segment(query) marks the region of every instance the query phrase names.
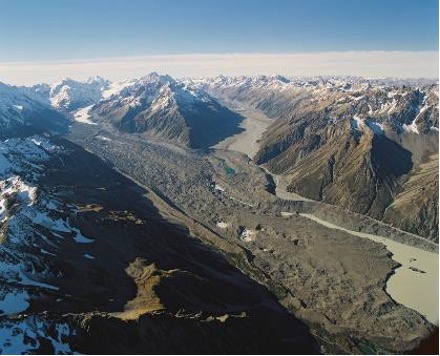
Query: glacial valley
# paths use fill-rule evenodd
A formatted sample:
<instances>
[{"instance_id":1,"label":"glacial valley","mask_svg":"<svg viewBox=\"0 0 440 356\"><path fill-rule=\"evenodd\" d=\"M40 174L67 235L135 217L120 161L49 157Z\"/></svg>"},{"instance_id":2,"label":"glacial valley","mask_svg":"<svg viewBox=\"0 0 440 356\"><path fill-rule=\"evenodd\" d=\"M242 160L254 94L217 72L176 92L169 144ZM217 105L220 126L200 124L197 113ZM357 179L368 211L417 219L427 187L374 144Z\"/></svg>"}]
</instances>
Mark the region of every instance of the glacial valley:
<instances>
[{"instance_id":1,"label":"glacial valley","mask_svg":"<svg viewBox=\"0 0 440 356\"><path fill-rule=\"evenodd\" d=\"M51 85L19 88L0 84L0 150L0 249L2 270L0 276L0 352L91 353L264 353L404 353L413 351L433 332L438 320L438 83L348 78L223 77L200 79L177 79L152 73L142 78L113 83L99 77L83 82L66 79Z\"/></svg>"}]
</instances>

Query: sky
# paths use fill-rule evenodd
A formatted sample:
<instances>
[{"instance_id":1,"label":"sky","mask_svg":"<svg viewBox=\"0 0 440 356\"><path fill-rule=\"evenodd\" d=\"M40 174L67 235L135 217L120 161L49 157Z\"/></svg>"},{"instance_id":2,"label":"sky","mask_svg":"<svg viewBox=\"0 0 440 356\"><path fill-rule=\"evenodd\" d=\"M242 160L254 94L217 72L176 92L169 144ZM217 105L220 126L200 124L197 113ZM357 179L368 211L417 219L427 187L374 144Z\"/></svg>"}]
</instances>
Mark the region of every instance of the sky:
<instances>
[{"instance_id":1,"label":"sky","mask_svg":"<svg viewBox=\"0 0 440 356\"><path fill-rule=\"evenodd\" d=\"M192 76L253 74L316 75L345 75L415 77L438 77L439 30L438 25L438 0L74 0L0 0L0 80L14 84L25 84L56 79L62 75L80 79L92 75L101 75L115 79L140 75L155 70L178 76Z\"/></svg>"}]
</instances>

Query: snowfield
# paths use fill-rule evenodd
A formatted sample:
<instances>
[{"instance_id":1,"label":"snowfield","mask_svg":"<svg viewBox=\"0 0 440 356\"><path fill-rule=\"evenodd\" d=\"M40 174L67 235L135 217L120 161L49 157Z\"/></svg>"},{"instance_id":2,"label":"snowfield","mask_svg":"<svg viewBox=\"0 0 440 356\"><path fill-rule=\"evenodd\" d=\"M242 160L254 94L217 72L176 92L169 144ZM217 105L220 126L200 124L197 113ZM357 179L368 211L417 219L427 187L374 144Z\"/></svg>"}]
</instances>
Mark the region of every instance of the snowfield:
<instances>
[{"instance_id":1,"label":"snowfield","mask_svg":"<svg viewBox=\"0 0 440 356\"><path fill-rule=\"evenodd\" d=\"M97 124L91 121L90 118L89 112L93 106L94 105L90 105L90 106L85 107L75 112L74 117L75 121L86 124L93 125L97 125Z\"/></svg>"},{"instance_id":2,"label":"snowfield","mask_svg":"<svg viewBox=\"0 0 440 356\"><path fill-rule=\"evenodd\" d=\"M41 341L45 340L52 346L55 354L73 354L71 347L64 341L69 335L74 335L74 331L70 330L69 326L64 323L52 323L47 321L40 317L28 317L24 319L16 321L6 321L0 324L0 352L3 354L31 354L38 350L41 345ZM50 333L55 335L49 335L48 330L55 330Z\"/></svg>"},{"instance_id":3,"label":"snowfield","mask_svg":"<svg viewBox=\"0 0 440 356\"><path fill-rule=\"evenodd\" d=\"M75 215L78 211L73 207L64 205L55 197L44 191L39 190L39 180L44 174L44 166L55 153L58 158L63 154L63 149L55 145L44 137L35 136L27 139L11 139L0 142L0 267L0 330L0 353L7 354L34 353L41 345L41 340L46 339L57 353L71 354L73 352L65 339L72 333L67 324L52 324L43 318L35 317L8 319L7 317L26 313L33 300L40 297L42 291L52 292L60 290L57 286L46 282L47 278L58 278L50 271L50 260L57 256L57 251L61 243L68 240L77 244L89 244L95 242L82 234L80 230L72 225L70 221L61 219L59 214L68 208L67 216ZM34 254L36 248L41 254ZM78 255L84 255L85 250Z\"/></svg>"}]
</instances>

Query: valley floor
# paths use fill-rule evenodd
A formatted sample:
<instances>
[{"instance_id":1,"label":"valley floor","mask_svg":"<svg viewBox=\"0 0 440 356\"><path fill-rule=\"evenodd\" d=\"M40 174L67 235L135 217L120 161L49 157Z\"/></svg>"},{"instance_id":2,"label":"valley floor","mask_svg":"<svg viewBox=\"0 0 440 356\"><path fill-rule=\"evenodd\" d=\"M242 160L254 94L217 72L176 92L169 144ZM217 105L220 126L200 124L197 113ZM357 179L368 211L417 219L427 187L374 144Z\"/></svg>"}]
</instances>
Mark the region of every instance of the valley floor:
<instances>
[{"instance_id":1,"label":"valley floor","mask_svg":"<svg viewBox=\"0 0 440 356\"><path fill-rule=\"evenodd\" d=\"M239 148L232 150L236 138L220 144L224 149L217 148L208 152L190 151L128 135L123 135L111 129L93 128L76 125L69 138L111 163L119 170L141 184L148 187L181 213L174 217L190 228L193 235L228 256L229 261L245 273L267 287L286 309L308 324L325 352L359 352L363 349L392 352L414 349L432 330L434 326L415 309L425 314L429 320L434 321L435 297L431 287L424 293L432 309L420 308L397 297L393 298L387 293L399 295L390 277L396 271L396 279L403 272L434 281L436 274L432 266L419 266L426 274L420 272L414 261L399 268L401 260L393 257L383 244L353 236L351 232L383 236L427 251L432 251L433 261L438 263L438 246L430 241L394 228L365 216L349 212L344 209L295 196L282 199L276 188L282 185L276 177L262 167L255 166L248 155L254 151ZM301 214L310 214L333 225L329 227L313 222ZM255 127L245 134L249 140L258 137L259 129ZM245 257L246 263L235 258L239 250Z\"/></svg>"},{"instance_id":2,"label":"valley floor","mask_svg":"<svg viewBox=\"0 0 440 356\"><path fill-rule=\"evenodd\" d=\"M14 87L1 84L0 114L2 118L0 160L0 354L369 354L405 354L414 352L438 331L439 294L438 181L438 85L350 78L290 79L277 76L248 78L178 79L152 73L137 80L111 83L99 77L83 83L66 79L53 86Z\"/></svg>"},{"instance_id":3,"label":"valley floor","mask_svg":"<svg viewBox=\"0 0 440 356\"><path fill-rule=\"evenodd\" d=\"M232 110L233 110L245 118L244 119L240 126L244 131L228 138L214 146L214 148L221 149L225 149L240 152L245 154L251 158L259 151L259 141L265 131L273 121L260 111L243 106L243 104L236 104L229 102L225 104Z\"/></svg>"},{"instance_id":4,"label":"valley floor","mask_svg":"<svg viewBox=\"0 0 440 356\"><path fill-rule=\"evenodd\" d=\"M438 324L439 308L439 257L437 253L427 251L411 246L407 245L379 236L345 229L316 217L310 214L302 214L302 215L328 228L341 230L362 238L367 238L379 243L384 244L388 250L392 253L393 260L402 265L396 269L387 282L386 290L394 300L422 314L433 324Z\"/></svg>"},{"instance_id":5,"label":"valley floor","mask_svg":"<svg viewBox=\"0 0 440 356\"><path fill-rule=\"evenodd\" d=\"M438 254L407 245L379 236L345 229L325 221L311 214L301 214L331 229L338 229L360 237L367 238L382 244L393 254L393 260L401 265L388 280L386 289L393 299L402 304L421 313L432 323L438 324L439 306L439 258ZM251 160L259 148L259 141L265 131L272 121L263 113L255 109L247 108L243 106L228 102L229 107L237 111L246 118L242 126L245 131L226 140L214 147L239 152L246 154ZM276 196L282 199L297 201L312 201L293 192L287 192L288 178L281 175L274 174L262 167L274 179Z\"/></svg>"}]
</instances>

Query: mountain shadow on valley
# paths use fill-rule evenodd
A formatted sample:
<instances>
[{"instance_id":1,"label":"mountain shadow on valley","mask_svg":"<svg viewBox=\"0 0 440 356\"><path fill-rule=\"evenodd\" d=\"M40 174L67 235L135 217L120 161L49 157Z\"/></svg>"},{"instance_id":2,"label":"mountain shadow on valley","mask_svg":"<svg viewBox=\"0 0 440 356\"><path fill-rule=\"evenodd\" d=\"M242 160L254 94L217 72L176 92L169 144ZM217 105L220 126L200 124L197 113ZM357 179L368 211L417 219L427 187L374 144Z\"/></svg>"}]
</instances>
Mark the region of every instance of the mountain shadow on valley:
<instances>
[{"instance_id":1,"label":"mountain shadow on valley","mask_svg":"<svg viewBox=\"0 0 440 356\"><path fill-rule=\"evenodd\" d=\"M26 137L31 135L47 133L64 134L68 132L69 121L65 116L53 110L42 107L40 107L34 110L23 109L19 116L15 110L9 108L3 115L0 111L0 122L2 122L4 115L7 123L0 124L0 139L6 139L16 137ZM15 120L9 120L7 115L12 115Z\"/></svg>"},{"instance_id":2,"label":"mountain shadow on valley","mask_svg":"<svg viewBox=\"0 0 440 356\"><path fill-rule=\"evenodd\" d=\"M173 108L159 112L152 113L134 108L130 108L121 120L115 123L119 130L131 133L143 133L149 136L192 148L197 149L207 149L229 137L244 131L240 126L244 117L232 111L216 102L212 101L209 103L195 104L190 108L184 107L179 109Z\"/></svg>"},{"instance_id":3,"label":"mountain shadow on valley","mask_svg":"<svg viewBox=\"0 0 440 356\"><path fill-rule=\"evenodd\" d=\"M187 116L186 121L190 131L190 144L192 148L201 148L205 149L215 145L229 137L240 133L245 130L239 126L244 119L244 117L232 111L216 102L213 102L208 106L209 110L203 107L200 111L197 107L194 113Z\"/></svg>"},{"instance_id":4,"label":"mountain shadow on valley","mask_svg":"<svg viewBox=\"0 0 440 356\"><path fill-rule=\"evenodd\" d=\"M393 140L391 140L384 135L374 135L372 146L372 162L376 169L378 177L389 184L393 184L393 181L404 175L409 173L413 167L412 158L412 153L404 148Z\"/></svg>"},{"instance_id":5,"label":"mountain shadow on valley","mask_svg":"<svg viewBox=\"0 0 440 356\"><path fill-rule=\"evenodd\" d=\"M226 257L192 236L187 227L167 220L150 198L150 193L112 168L109 164L69 141L58 139L55 143L64 147L68 153L60 160L51 160L41 187L63 198L66 205L78 207L78 213L72 222L88 238L93 239L94 243L86 245L87 251L95 258L78 260L78 254L83 245L64 243L59 255L51 257L51 266L64 274L62 279L55 278L49 282L59 287L59 296L46 297L46 302L33 302L32 311L38 313L44 311L56 318L63 318L76 327L77 332L69 342L77 352L89 354L108 354L229 353L316 353L318 349L308 327L287 311L268 290L230 264ZM47 298L62 298L57 304ZM245 258L237 252L236 259Z\"/></svg>"}]
</instances>

